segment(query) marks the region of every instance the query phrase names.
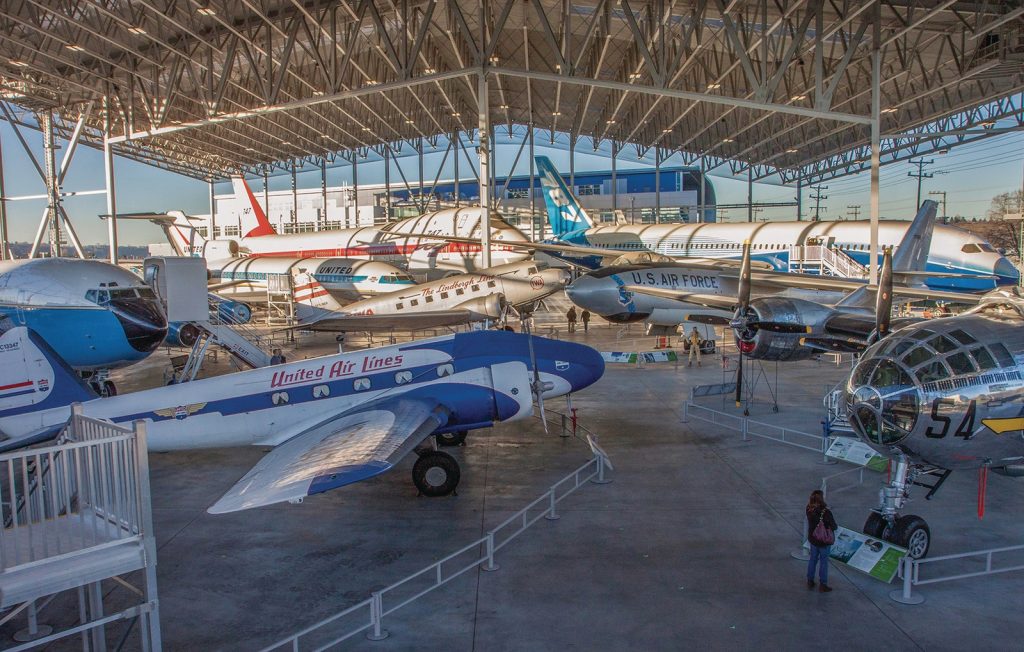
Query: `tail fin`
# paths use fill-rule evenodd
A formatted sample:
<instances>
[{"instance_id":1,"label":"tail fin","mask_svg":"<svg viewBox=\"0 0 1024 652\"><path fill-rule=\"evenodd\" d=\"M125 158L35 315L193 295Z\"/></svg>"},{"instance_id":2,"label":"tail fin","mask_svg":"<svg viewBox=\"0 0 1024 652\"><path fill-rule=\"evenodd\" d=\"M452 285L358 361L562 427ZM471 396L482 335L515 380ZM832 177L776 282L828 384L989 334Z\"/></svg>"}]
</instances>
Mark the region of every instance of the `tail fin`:
<instances>
[{"instance_id":1,"label":"tail fin","mask_svg":"<svg viewBox=\"0 0 1024 652\"><path fill-rule=\"evenodd\" d=\"M43 339L27 327L19 326L9 329L0 336L0 430L9 438L0 444L5 449L52 437L68 418L68 414L53 409L67 407L74 403L91 400L98 397L79 376Z\"/></svg>"},{"instance_id":2,"label":"tail fin","mask_svg":"<svg viewBox=\"0 0 1024 652\"><path fill-rule=\"evenodd\" d=\"M892 267L894 274L898 276L902 272L920 272L926 270L937 211L937 202L930 200L925 200L895 251L892 261Z\"/></svg>"},{"instance_id":3,"label":"tail fin","mask_svg":"<svg viewBox=\"0 0 1024 652\"><path fill-rule=\"evenodd\" d=\"M241 236L246 237L252 237L270 235L275 235L276 231L270 223L263 209L259 204L244 178L240 177L231 177L236 199L239 204L239 210L241 218Z\"/></svg>"},{"instance_id":4,"label":"tail fin","mask_svg":"<svg viewBox=\"0 0 1024 652\"><path fill-rule=\"evenodd\" d=\"M180 211L169 211L165 213L118 213L117 220L143 220L152 222L162 228L168 240L179 256L203 256L206 239L198 233L198 227L191 222L200 222L198 218L191 217Z\"/></svg>"},{"instance_id":5,"label":"tail fin","mask_svg":"<svg viewBox=\"0 0 1024 652\"><path fill-rule=\"evenodd\" d=\"M550 160L543 156L537 156L536 160L550 225L556 238L560 238L569 232L593 227L594 223L577 201Z\"/></svg>"},{"instance_id":6,"label":"tail fin","mask_svg":"<svg viewBox=\"0 0 1024 652\"><path fill-rule=\"evenodd\" d=\"M293 278L293 298L296 304L295 309L299 324L310 324L341 311L342 307L326 289L310 274L303 272L296 274Z\"/></svg>"}]
</instances>

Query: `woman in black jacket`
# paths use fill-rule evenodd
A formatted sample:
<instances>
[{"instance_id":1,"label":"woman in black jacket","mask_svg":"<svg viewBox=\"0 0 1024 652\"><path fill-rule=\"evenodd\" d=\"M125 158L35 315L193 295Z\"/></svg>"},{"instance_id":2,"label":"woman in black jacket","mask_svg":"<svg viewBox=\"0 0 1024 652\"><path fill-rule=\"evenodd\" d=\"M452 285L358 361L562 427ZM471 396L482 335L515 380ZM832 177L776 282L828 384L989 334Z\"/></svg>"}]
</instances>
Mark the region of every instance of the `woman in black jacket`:
<instances>
[{"instance_id":1,"label":"woman in black jacket","mask_svg":"<svg viewBox=\"0 0 1024 652\"><path fill-rule=\"evenodd\" d=\"M831 544L821 541L814 535L814 531L820 522L833 533L833 540L837 525L831 512L828 508L822 490L816 490L811 493L806 509L807 529L808 541L810 545L810 555L807 570L807 587L812 590L815 586L814 575L816 566L818 566L818 574L820 582L819 591L824 592L829 592L833 590L828 584L828 562Z\"/></svg>"}]
</instances>

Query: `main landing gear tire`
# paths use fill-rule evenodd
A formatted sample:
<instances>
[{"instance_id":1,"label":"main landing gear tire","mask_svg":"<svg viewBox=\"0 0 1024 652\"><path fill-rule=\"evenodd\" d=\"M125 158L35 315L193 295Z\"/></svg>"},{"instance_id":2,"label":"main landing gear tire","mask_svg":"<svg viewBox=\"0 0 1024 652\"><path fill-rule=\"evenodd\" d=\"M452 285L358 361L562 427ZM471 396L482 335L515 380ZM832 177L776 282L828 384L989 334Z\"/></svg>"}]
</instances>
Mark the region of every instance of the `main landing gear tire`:
<instances>
[{"instance_id":1,"label":"main landing gear tire","mask_svg":"<svg viewBox=\"0 0 1024 652\"><path fill-rule=\"evenodd\" d=\"M438 451L429 451L420 456L413 467L412 475L414 483L421 494L430 497L437 497L454 494L460 479L460 469L456 460L449 454Z\"/></svg>"},{"instance_id":2,"label":"main landing gear tire","mask_svg":"<svg viewBox=\"0 0 1024 652\"><path fill-rule=\"evenodd\" d=\"M930 546L930 530L924 519L915 515L907 515L898 518L895 523L892 541L898 545L907 549L910 557L914 559L921 559L927 556Z\"/></svg>"},{"instance_id":3,"label":"main landing gear tire","mask_svg":"<svg viewBox=\"0 0 1024 652\"><path fill-rule=\"evenodd\" d=\"M468 431L456 431L437 435L436 437L438 445L443 446L459 446L464 444Z\"/></svg>"},{"instance_id":4,"label":"main landing gear tire","mask_svg":"<svg viewBox=\"0 0 1024 652\"><path fill-rule=\"evenodd\" d=\"M864 534L870 537L880 539L884 538L886 528L888 527L888 521L877 512L872 511L869 515L864 525L863 530Z\"/></svg>"}]
</instances>

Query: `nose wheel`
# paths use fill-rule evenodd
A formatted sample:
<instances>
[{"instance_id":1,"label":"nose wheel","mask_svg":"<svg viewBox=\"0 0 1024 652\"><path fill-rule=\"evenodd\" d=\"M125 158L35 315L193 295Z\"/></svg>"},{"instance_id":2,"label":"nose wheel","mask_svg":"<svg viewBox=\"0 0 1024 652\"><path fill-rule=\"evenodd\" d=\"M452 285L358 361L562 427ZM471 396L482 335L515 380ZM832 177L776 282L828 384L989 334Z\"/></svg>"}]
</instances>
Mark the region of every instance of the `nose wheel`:
<instances>
[{"instance_id":1,"label":"nose wheel","mask_svg":"<svg viewBox=\"0 0 1024 652\"><path fill-rule=\"evenodd\" d=\"M907 550L910 557L914 559L925 558L930 548L931 536L929 527L922 517L915 515L900 515L899 511L909 498L909 486L917 483L913 480L918 470L902 457L896 463L889 484L880 491L880 503L878 508L870 513L862 530L867 536L888 541Z\"/></svg>"},{"instance_id":2,"label":"nose wheel","mask_svg":"<svg viewBox=\"0 0 1024 652\"><path fill-rule=\"evenodd\" d=\"M455 431L437 435L436 437L438 445L443 446L457 446L464 445L465 440L468 433L467 431Z\"/></svg>"}]
</instances>

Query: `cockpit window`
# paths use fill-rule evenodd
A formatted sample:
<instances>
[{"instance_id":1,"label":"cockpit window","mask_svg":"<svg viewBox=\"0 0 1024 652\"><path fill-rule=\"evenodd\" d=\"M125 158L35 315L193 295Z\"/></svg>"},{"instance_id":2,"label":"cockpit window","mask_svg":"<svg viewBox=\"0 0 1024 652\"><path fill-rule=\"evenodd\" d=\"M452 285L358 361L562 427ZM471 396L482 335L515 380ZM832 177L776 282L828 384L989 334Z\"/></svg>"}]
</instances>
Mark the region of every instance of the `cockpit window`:
<instances>
[{"instance_id":1,"label":"cockpit window","mask_svg":"<svg viewBox=\"0 0 1024 652\"><path fill-rule=\"evenodd\" d=\"M979 347L972 350L971 353L979 366L984 371L996 368L998 366L995 360L985 347Z\"/></svg>"},{"instance_id":2,"label":"cockpit window","mask_svg":"<svg viewBox=\"0 0 1024 652\"><path fill-rule=\"evenodd\" d=\"M971 243L967 243L961 249L962 253L978 253L982 250L980 248L977 244Z\"/></svg>"},{"instance_id":3,"label":"cockpit window","mask_svg":"<svg viewBox=\"0 0 1024 652\"><path fill-rule=\"evenodd\" d=\"M919 346L912 350L903 358L903 362L909 366L914 367L927 361L933 357L933 353L923 346Z\"/></svg>"},{"instance_id":4,"label":"cockpit window","mask_svg":"<svg viewBox=\"0 0 1024 652\"><path fill-rule=\"evenodd\" d=\"M958 341L965 345L974 344L977 340L970 335L961 329L957 329L949 333L950 336L954 338Z\"/></svg>"},{"instance_id":5,"label":"cockpit window","mask_svg":"<svg viewBox=\"0 0 1024 652\"><path fill-rule=\"evenodd\" d=\"M1015 364L1013 359L1009 352L1003 344L999 343L994 343L989 346L1000 367L1011 367Z\"/></svg>"},{"instance_id":6,"label":"cockpit window","mask_svg":"<svg viewBox=\"0 0 1024 652\"><path fill-rule=\"evenodd\" d=\"M877 367L871 381L871 385L879 389L889 388L896 386L900 386L904 387L913 386L913 383L905 371L897 364L889 360L883 360Z\"/></svg>"},{"instance_id":7,"label":"cockpit window","mask_svg":"<svg viewBox=\"0 0 1024 652\"><path fill-rule=\"evenodd\" d=\"M977 370L970 358L965 352L959 352L948 357L946 361L955 375L962 375L976 372Z\"/></svg>"},{"instance_id":8,"label":"cockpit window","mask_svg":"<svg viewBox=\"0 0 1024 652\"><path fill-rule=\"evenodd\" d=\"M949 377L950 373L947 367L939 360L934 360L915 371L916 375L921 384L941 380Z\"/></svg>"},{"instance_id":9,"label":"cockpit window","mask_svg":"<svg viewBox=\"0 0 1024 652\"><path fill-rule=\"evenodd\" d=\"M852 383L854 387L865 385L868 383L871 373L879 363L879 359L869 359L859 365L854 374Z\"/></svg>"},{"instance_id":10,"label":"cockpit window","mask_svg":"<svg viewBox=\"0 0 1024 652\"><path fill-rule=\"evenodd\" d=\"M909 337L920 340L925 340L935 334L933 331L926 329L922 329L920 330L909 334Z\"/></svg>"},{"instance_id":11,"label":"cockpit window","mask_svg":"<svg viewBox=\"0 0 1024 652\"><path fill-rule=\"evenodd\" d=\"M890 355L894 357L898 357L904 353L916 343L912 340L904 339L894 339L890 341L880 350L879 355L883 354Z\"/></svg>"},{"instance_id":12,"label":"cockpit window","mask_svg":"<svg viewBox=\"0 0 1024 652\"><path fill-rule=\"evenodd\" d=\"M950 339L940 335L929 341L928 344L934 348L938 353L947 353L955 350L959 347Z\"/></svg>"}]
</instances>

